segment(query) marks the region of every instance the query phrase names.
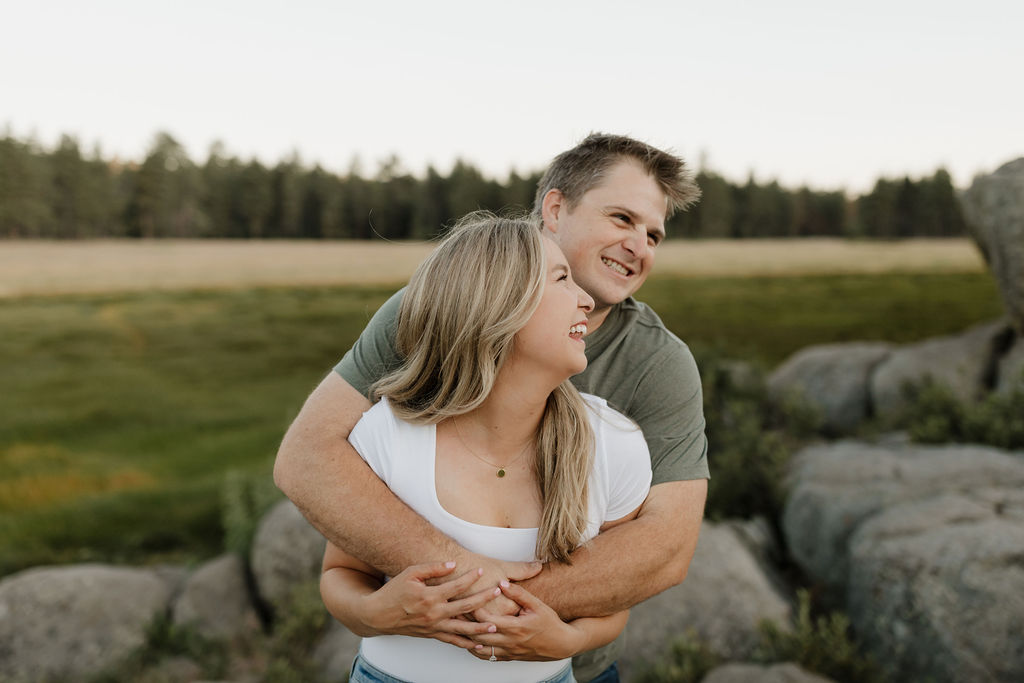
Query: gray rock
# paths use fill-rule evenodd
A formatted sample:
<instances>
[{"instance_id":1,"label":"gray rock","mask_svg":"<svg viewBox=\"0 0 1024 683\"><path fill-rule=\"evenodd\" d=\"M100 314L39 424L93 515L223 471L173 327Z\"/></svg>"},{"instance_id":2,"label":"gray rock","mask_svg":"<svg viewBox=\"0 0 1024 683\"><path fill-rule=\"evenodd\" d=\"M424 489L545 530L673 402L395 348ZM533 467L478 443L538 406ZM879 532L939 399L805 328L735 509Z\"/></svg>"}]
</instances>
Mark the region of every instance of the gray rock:
<instances>
[{"instance_id":1,"label":"gray rock","mask_svg":"<svg viewBox=\"0 0 1024 683\"><path fill-rule=\"evenodd\" d=\"M748 546L751 538L727 523L705 522L685 581L633 608L627 628L627 643L619 664L624 676L665 655L674 639L690 628L716 652L730 659L749 658L759 641L757 624L766 618L789 625L791 604Z\"/></svg>"},{"instance_id":2,"label":"gray rock","mask_svg":"<svg viewBox=\"0 0 1024 683\"><path fill-rule=\"evenodd\" d=\"M1018 332L1024 334L1024 157L1005 164L991 174L977 177L961 198L964 213L973 236L985 257L998 285L1007 311Z\"/></svg>"},{"instance_id":3,"label":"gray rock","mask_svg":"<svg viewBox=\"0 0 1024 683\"><path fill-rule=\"evenodd\" d=\"M769 377L768 384L770 391L778 400L794 394L806 401L820 412L825 430L835 434L846 433L852 430L871 414L869 379L874 368L888 356L892 347L883 343L851 343L814 346L798 351L777 368Z\"/></svg>"},{"instance_id":4,"label":"gray rock","mask_svg":"<svg viewBox=\"0 0 1024 683\"><path fill-rule=\"evenodd\" d=\"M181 594L175 601L172 608L172 618L175 624L188 624L196 628L199 633L209 638L230 640L255 632L259 627L259 621L251 600L245 575L245 568L240 558L234 554L225 554L202 565L188 578Z\"/></svg>"},{"instance_id":5,"label":"gray rock","mask_svg":"<svg viewBox=\"0 0 1024 683\"><path fill-rule=\"evenodd\" d=\"M253 541L251 553L251 567L260 598L269 606L279 605L288 598L296 587L319 576L326 541L305 519L296 507L289 500L284 500L273 507L261 520Z\"/></svg>"},{"instance_id":6,"label":"gray rock","mask_svg":"<svg viewBox=\"0 0 1024 683\"><path fill-rule=\"evenodd\" d=\"M931 677L936 680L993 681L1024 680L1024 648L1020 639L1024 629L1024 491L996 489L965 494L954 493L892 507L864 524L851 539L851 574L848 592L848 610L855 629L897 681Z\"/></svg>"},{"instance_id":7,"label":"gray rock","mask_svg":"<svg viewBox=\"0 0 1024 683\"><path fill-rule=\"evenodd\" d=\"M856 441L843 441L809 447L794 455L790 473L790 492L783 510L782 528L786 543L795 562L812 578L840 591L845 590L849 573L849 539L862 523L891 506L907 501L931 498L951 490L966 491L1019 486L1024 485L1024 461L997 449L974 445L926 446L914 445L874 445Z\"/></svg>"},{"instance_id":8,"label":"gray rock","mask_svg":"<svg viewBox=\"0 0 1024 683\"><path fill-rule=\"evenodd\" d=\"M835 588L844 598L854 629L895 680L1024 680L1024 647L1020 638L1024 626L1024 457L982 446L882 446L845 442L806 449L796 456L792 473L792 492L783 514L783 529L793 557L811 578Z\"/></svg>"},{"instance_id":9,"label":"gray rock","mask_svg":"<svg viewBox=\"0 0 1024 683\"><path fill-rule=\"evenodd\" d=\"M1002 320L976 326L958 335L934 338L895 349L875 368L870 380L870 398L876 415L886 420L898 420L908 405L904 389L906 384L920 384L929 378L947 387L959 401L972 402L981 397L988 389L996 358L996 351L1004 342L1009 331L1008 322Z\"/></svg>"},{"instance_id":10,"label":"gray rock","mask_svg":"<svg viewBox=\"0 0 1024 683\"><path fill-rule=\"evenodd\" d=\"M766 665L739 663L732 663L714 668L703 680L702 683L829 683L833 680L807 671L794 663L786 663Z\"/></svg>"},{"instance_id":11,"label":"gray rock","mask_svg":"<svg viewBox=\"0 0 1024 683\"><path fill-rule=\"evenodd\" d=\"M114 665L145 643L147 628L156 617L167 612L172 590L167 582L152 570L96 565L33 568L7 577L0 584L0 680L59 681L84 680Z\"/></svg>"},{"instance_id":12,"label":"gray rock","mask_svg":"<svg viewBox=\"0 0 1024 683\"><path fill-rule=\"evenodd\" d=\"M996 390L1001 393L1009 393L1016 389L1024 390L1024 333L1017 336L1015 342L999 361Z\"/></svg>"},{"instance_id":13,"label":"gray rock","mask_svg":"<svg viewBox=\"0 0 1024 683\"><path fill-rule=\"evenodd\" d=\"M350 671L352 663L359 649L360 638L351 632L343 625L332 618L328 630L314 647L311 658L324 681L343 681Z\"/></svg>"}]
</instances>

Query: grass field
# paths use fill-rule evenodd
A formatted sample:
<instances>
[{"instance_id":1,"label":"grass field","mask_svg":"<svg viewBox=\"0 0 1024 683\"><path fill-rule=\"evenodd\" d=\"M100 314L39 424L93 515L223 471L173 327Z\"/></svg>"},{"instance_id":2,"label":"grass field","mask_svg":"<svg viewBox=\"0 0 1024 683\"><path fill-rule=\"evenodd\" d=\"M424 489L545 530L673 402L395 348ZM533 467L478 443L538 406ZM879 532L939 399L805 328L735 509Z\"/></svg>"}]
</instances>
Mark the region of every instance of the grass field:
<instances>
[{"instance_id":1,"label":"grass field","mask_svg":"<svg viewBox=\"0 0 1024 683\"><path fill-rule=\"evenodd\" d=\"M133 562L194 559L216 554L223 547L220 494L228 471L267 478L279 439L309 391L335 363L394 285L382 286L294 286L17 296L0 299L0 364L4 380L0 400L0 575L38 563L96 560ZM670 327L691 344L697 353L748 359L770 366L804 345L838 340L877 339L903 342L955 331L1002 313L995 287L986 272L938 268L939 272L741 277L658 276L646 285L639 296L654 305Z\"/></svg>"},{"instance_id":2,"label":"grass field","mask_svg":"<svg viewBox=\"0 0 1024 683\"><path fill-rule=\"evenodd\" d=\"M76 242L38 241L5 241L0 248L0 297L48 294L315 285L379 285L405 281L431 248L431 243L390 243L349 241L103 240ZM983 272L984 264L976 247L967 239L921 239L892 242L850 241L826 238L794 240L668 240L658 248L656 272L662 276L701 277L731 277L885 273L890 272Z\"/></svg>"}]
</instances>

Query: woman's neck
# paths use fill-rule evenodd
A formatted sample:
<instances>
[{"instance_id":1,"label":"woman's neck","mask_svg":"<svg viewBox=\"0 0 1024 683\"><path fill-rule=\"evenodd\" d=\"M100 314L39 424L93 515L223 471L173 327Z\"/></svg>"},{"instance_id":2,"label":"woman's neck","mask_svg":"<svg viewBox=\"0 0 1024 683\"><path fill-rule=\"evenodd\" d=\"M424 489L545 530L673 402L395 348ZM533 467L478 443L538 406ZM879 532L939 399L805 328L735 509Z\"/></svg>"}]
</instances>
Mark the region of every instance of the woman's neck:
<instances>
[{"instance_id":1,"label":"woman's neck","mask_svg":"<svg viewBox=\"0 0 1024 683\"><path fill-rule=\"evenodd\" d=\"M500 371L489 395L480 406L458 418L458 422L468 440L487 442L492 451L517 452L529 441L535 437L545 410L548 398L554 388L523 372L517 372L513 364L509 363Z\"/></svg>"}]
</instances>

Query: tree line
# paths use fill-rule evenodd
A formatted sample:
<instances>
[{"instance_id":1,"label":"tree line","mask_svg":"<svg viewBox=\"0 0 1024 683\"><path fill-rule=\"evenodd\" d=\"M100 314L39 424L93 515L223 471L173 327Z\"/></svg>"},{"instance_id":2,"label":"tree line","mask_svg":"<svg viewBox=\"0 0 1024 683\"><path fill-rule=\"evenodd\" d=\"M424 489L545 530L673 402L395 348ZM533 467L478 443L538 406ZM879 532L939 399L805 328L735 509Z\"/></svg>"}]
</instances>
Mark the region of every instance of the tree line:
<instances>
[{"instance_id":1,"label":"tree line","mask_svg":"<svg viewBox=\"0 0 1024 683\"><path fill-rule=\"evenodd\" d=\"M65 136L51 149L6 135L0 139L0 237L69 239L105 237L178 238L423 239L434 236L460 216L476 209L530 208L541 171L522 176L513 172L503 181L486 177L469 162L458 160L446 175L430 166L421 178L404 171L397 157L387 159L369 176L355 161L344 175L305 165L295 155L271 166L230 156L219 142L213 145L204 164L195 163L171 135L159 132L141 163L126 163L104 158L98 150L85 154L76 138ZM928 178L879 179L870 193L848 198L845 192L784 188L776 182L758 183L752 176L740 185L704 168L696 176L704 196L696 206L673 217L666 226L669 235L698 238L793 237L816 236L891 238L964 235L965 225L948 172L941 168Z\"/></svg>"}]
</instances>

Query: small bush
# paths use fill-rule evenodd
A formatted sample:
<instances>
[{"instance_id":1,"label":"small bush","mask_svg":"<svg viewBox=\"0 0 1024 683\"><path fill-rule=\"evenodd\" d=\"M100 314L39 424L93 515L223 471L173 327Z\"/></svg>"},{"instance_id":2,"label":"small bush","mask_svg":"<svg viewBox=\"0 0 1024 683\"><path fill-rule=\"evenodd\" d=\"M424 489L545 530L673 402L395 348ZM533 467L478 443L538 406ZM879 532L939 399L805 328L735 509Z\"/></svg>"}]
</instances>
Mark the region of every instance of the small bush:
<instances>
[{"instance_id":1,"label":"small bush","mask_svg":"<svg viewBox=\"0 0 1024 683\"><path fill-rule=\"evenodd\" d=\"M192 627L174 624L168 615L160 615L150 624L146 632L146 643L123 662L93 678L90 683L118 683L124 681L145 680L147 675L164 660L173 657L183 657L194 661L202 670L205 677L212 680L223 678L227 672L227 657L224 644L204 637Z\"/></svg>"},{"instance_id":2,"label":"small bush","mask_svg":"<svg viewBox=\"0 0 1024 683\"><path fill-rule=\"evenodd\" d=\"M258 522L263 515L281 496L269 476L233 470L229 470L224 477L221 499L221 512L225 549L247 558Z\"/></svg>"},{"instance_id":3,"label":"small bush","mask_svg":"<svg viewBox=\"0 0 1024 683\"><path fill-rule=\"evenodd\" d=\"M794 630L788 631L770 621L764 621L759 625L762 641L757 654L757 660L764 662L795 662L807 670L819 673L839 681L851 683L876 683L884 680L880 671L872 660L859 652L858 644L850 638L848 617L839 612L833 612L826 616L812 617L810 593L801 589L798 593L798 615Z\"/></svg>"},{"instance_id":4,"label":"small bush","mask_svg":"<svg viewBox=\"0 0 1024 683\"><path fill-rule=\"evenodd\" d=\"M328 622L329 616L321 600L318 581L311 581L296 587L289 598L278 610L276 623L268 645L269 661L260 683L299 683L319 680L319 675L311 659L312 645L323 632Z\"/></svg>"},{"instance_id":5,"label":"small bush","mask_svg":"<svg viewBox=\"0 0 1024 683\"><path fill-rule=\"evenodd\" d=\"M753 367L723 360L712 356L700 358L704 396L704 409L709 447L709 465L712 473L706 513L710 519L763 515L771 519L777 518L784 499L782 481L791 452L806 436L815 432L820 422L815 413L798 400L778 404L770 399L763 374Z\"/></svg>"},{"instance_id":6,"label":"small bush","mask_svg":"<svg viewBox=\"0 0 1024 683\"><path fill-rule=\"evenodd\" d=\"M910 399L907 421L908 432L914 441L925 443L961 442L985 444L1008 450L1024 449L1024 389L1018 388L1008 393L993 393L978 403L966 404L958 400L947 387L931 379L916 386L904 387Z\"/></svg>"},{"instance_id":7,"label":"small bush","mask_svg":"<svg viewBox=\"0 0 1024 683\"><path fill-rule=\"evenodd\" d=\"M643 670L636 679L638 683L699 683L713 669L721 663L721 658L711 650L709 646L700 639L693 629L673 642L670 652L664 659Z\"/></svg>"}]
</instances>

